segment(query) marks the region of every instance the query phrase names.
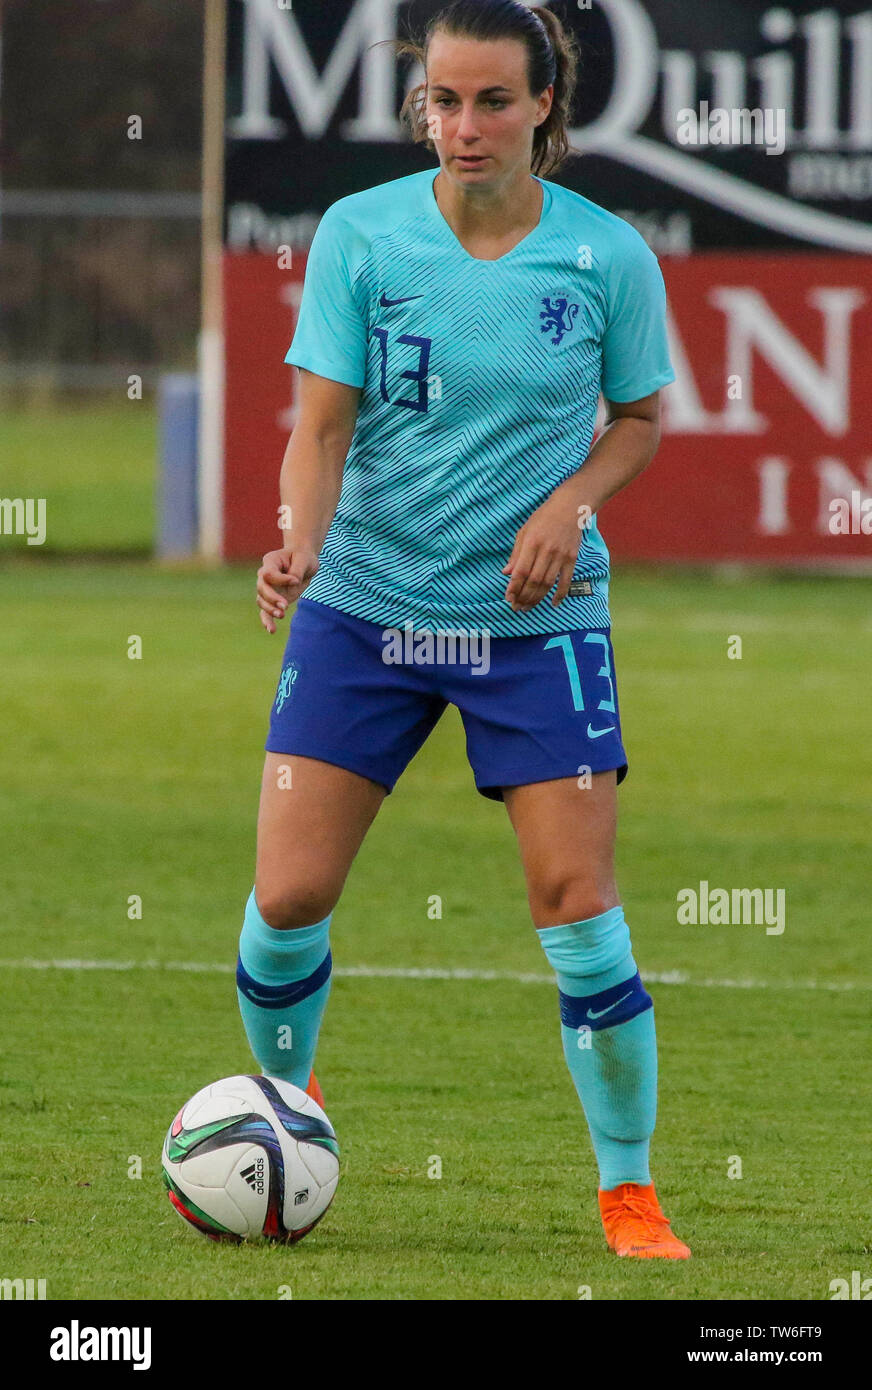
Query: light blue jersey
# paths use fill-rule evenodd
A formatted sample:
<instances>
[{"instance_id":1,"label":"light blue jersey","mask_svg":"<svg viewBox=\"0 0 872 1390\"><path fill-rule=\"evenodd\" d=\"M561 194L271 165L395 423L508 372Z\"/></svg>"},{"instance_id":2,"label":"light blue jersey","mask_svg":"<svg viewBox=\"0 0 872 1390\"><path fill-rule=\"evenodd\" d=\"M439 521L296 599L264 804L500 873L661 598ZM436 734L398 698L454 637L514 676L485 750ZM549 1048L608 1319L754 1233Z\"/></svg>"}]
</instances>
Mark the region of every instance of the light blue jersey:
<instances>
[{"instance_id":1,"label":"light blue jersey","mask_svg":"<svg viewBox=\"0 0 872 1390\"><path fill-rule=\"evenodd\" d=\"M595 522L582 529L572 595L555 609L547 597L528 613L513 612L504 597L508 579L502 573L518 530L545 499L583 464L591 446L599 394L618 402L637 400L674 380L666 337L664 284L657 260L633 226L576 193L544 179L541 221L517 246L494 262L476 259L463 248L438 207L432 185L439 170L428 170L340 199L326 211L310 249L298 324L286 361L332 380L362 388L359 414L345 469L340 501L306 597L384 626L485 630L498 637L608 627L609 554Z\"/></svg>"}]
</instances>

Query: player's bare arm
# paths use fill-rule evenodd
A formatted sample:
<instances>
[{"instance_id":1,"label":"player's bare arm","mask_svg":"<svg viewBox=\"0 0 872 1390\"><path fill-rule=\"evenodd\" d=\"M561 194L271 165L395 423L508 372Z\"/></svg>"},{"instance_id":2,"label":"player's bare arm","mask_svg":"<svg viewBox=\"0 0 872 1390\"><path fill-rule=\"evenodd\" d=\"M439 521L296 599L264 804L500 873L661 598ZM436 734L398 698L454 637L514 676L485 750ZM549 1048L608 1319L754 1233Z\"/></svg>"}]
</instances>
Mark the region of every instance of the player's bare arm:
<instances>
[{"instance_id":1,"label":"player's bare arm","mask_svg":"<svg viewBox=\"0 0 872 1390\"><path fill-rule=\"evenodd\" d=\"M283 520L290 520L290 526L283 529L283 547L265 555L257 577L257 599L261 623L270 634L276 632L276 622L300 596L318 570L318 557L337 506L341 488L344 465L353 436L361 391L301 369L299 388L299 418L286 448L280 475L280 494Z\"/></svg>"},{"instance_id":2,"label":"player's bare arm","mask_svg":"<svg viewBox=\"0 0 872 1390\"><path fill-rule=\"evenodd\" d=\"M606 400L607 423L581 468L547 498L516 534L513 549L503 573L511 576L505 596L513 611L526 612L536 606L557 582L551 605L558 606L567 596L577 560L581 533L600 506L635 479L652 461L660 441L660 394L658 390L640 400L622 403Z\"/></svg>"}]
</instances>

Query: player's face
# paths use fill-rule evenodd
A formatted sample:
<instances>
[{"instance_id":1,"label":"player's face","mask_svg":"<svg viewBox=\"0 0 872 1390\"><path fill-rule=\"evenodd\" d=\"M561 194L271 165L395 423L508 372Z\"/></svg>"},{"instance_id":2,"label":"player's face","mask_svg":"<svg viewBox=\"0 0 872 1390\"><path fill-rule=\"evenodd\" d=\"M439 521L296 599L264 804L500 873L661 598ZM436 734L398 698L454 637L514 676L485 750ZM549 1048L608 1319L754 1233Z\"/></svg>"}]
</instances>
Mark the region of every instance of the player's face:
<instances>
[{"instance_id":1,"label":"player's face","mask_svg":"<svg viewBox=\"0 0 872 1390\"><path fill-rule=\"evenodd\" d=\"M428 55L426 112L430 134L435 144L443 174L461 186L495 187L530 169L535 128L545 120L550 109L553 91L551 87L536 98L529 91L526 46L513 39L482 41L436 33L432 39Z\"/></svg>"}]
</instances>

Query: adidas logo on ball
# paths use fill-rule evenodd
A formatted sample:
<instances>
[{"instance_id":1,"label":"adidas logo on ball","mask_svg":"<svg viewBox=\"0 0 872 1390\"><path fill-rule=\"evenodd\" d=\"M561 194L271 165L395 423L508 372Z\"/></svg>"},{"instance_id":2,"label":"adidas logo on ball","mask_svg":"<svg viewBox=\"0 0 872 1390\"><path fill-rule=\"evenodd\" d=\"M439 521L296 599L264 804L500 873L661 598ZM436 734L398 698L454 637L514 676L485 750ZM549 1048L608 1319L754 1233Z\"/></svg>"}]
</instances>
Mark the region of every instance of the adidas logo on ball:
<instances>
[{"instance_id":1,"label":"adidas logo on ball","mask_svg":"<svg viewBox=\"0 0 872 1390\"><path fill-rule=\"evenodd\" d=\"M307 1188L294 1193L294 1206L299 1205L307 1201L309 1197L309 1189Z\"/></svg>"},{"instance_id":2,"label":"adidas logo on ball","mask_svg":"<svg viewBox=\"0 0 872 1390\"><path fill-rule=\"evenodd\" d=\"M259 1157L256 1161L241 1171L240 1175L253 1190L260 1194L264 1192L264 1178L265 1162L263 1158Z\"/></svg>"}]
</instances>

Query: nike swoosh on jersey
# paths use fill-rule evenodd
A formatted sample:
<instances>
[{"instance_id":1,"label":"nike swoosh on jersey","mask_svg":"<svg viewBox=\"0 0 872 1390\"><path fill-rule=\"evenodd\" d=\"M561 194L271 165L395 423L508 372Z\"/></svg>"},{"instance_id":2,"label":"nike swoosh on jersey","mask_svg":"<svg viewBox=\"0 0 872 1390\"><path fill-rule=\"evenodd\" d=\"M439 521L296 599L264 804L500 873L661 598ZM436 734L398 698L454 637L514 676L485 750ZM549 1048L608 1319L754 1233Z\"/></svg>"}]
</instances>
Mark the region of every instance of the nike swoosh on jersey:
<instances>
[{"instance_id":1,"label":"nike swoosh on jersey","mask_svg":"<svg viewBox=\"0 0 872 1390\"><path fill-rule=\"evenodd\" d=\"M387 308L424 297L423 295L418 295L389 300L383 291L380 301L381 307Z\"/></svg>"},{"instance_id":2,"label":"nike swoosh on jersey","mask_svg":"<svg viewBox=\"0 0 872 1390\"><path fill-rule=\"evenodd\" d=\"M593 1020L601 1017L616 1008L618 1004L631 997L632 990L602 1010L598 1011L594 1011L590 1009L587 1010L587 1017Z\"/></svg>"},{"instance_id":3,"label":"nike swoosh on jersey","mask_svg":"<svg viewBox=\"0 0 872 1390\"><path fill-rule=\"evenodd\" d=\"M616 726L609 726L603 729L595 730L589 722L587 729L588 738L595 739L615 730Z\"/></svg>"}]
</instances>

